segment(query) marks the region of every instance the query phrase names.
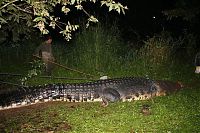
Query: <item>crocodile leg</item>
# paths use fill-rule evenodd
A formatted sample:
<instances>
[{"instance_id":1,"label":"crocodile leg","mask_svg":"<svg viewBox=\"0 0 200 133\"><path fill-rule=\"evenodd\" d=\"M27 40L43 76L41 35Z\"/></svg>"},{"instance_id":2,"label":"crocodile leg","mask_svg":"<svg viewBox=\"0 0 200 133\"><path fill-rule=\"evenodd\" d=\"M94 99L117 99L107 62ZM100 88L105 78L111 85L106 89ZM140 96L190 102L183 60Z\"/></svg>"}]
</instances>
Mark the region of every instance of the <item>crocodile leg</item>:
<instances>
[{"instance_id":1,"label":"crocodile leg","mask_svg":"<svg viewBox=\"0 0 200 133\"><path fill-rule=\"evenodd\" d=\"M107 88L103 90L102 101L102 106L104 107L108 106L108 103L111 102L115 102L120 100L120 95L118 91L114 89L110 88Z\"/></svg>"}]
</instances>

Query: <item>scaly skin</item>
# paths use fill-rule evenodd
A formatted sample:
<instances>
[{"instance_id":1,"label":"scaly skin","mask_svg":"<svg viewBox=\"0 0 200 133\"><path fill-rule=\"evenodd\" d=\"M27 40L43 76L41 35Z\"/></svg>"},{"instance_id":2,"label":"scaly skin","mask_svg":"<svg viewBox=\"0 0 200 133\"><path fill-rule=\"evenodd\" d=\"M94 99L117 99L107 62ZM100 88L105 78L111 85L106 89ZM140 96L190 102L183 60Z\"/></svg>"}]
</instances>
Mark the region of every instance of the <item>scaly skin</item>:
<instances>
[{"instance_id":1,"label":"scaly skin","mask_svg":"<svg viewBox=\"0 0 200 133\"><path fill-rule=\"evenodd\" d=\"M124 101L144 100L152 98L152 97L166 95L166 93L175 91L182 87L179 84L168 81L156 81L148 79L142 78L128 77L126 78L116 78L112 79L100 80L94 82L80 83L58 84L51 84L45 85L20 88L10 92L6 93L0 94L0 110L18 107L33 104L40 102L45 102L55 100L59 100L73 102L88 102L101 101L103 106L107 106L109 102Z\"/></svg>"}]
</instances>

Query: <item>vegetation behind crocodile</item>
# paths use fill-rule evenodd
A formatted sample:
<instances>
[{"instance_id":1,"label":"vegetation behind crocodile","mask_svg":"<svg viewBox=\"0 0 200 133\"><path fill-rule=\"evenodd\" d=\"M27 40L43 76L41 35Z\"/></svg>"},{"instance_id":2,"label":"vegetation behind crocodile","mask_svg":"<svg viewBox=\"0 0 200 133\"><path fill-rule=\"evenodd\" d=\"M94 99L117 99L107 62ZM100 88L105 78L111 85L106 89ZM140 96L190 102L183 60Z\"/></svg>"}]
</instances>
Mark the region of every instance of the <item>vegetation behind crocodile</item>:
<instances>
[{"instance_id":1,"label":"vegetation behind crocodile","mask_svg":"<svg viewBox=\"0 0 200 133\"><path fill-rule=\"evenodd\" d=\"M39 86L32 86L28 87L18 88L14 91L9 92L0 94L0 110L5 109L18 107L26 105L33 104L39 102L45 102L53 100L60 100L73 102L77 102L102 101L102 105L107 106L109 102L113 102L122 100L123 101L145 100L156 96L160 96L165 95L169 92L178 90L182 85L168 81L156 81L148 79L142 78L129 77L127 78L117 78L113 79L99 80L94 82L80 83L54 84L51 84Z\"/></svg>"}]
</instances>

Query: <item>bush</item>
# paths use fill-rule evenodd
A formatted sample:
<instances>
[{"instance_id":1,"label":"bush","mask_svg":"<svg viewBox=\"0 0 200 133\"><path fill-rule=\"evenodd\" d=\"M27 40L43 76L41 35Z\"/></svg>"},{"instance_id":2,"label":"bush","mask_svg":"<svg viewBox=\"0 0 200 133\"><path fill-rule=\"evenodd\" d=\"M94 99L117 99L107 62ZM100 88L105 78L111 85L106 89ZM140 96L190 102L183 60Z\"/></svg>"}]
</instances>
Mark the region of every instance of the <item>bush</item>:
<instances>
[{"instance_id":1,"label":"bush","mask_svg":"<svg viewBox=\"0 0 200 133\"><path fill-rule=\"evenodd\" d=\"M115 67L119 65L120 61L120 56L123 51L122 46L123 44L120 38L119 32L117 27L115 24L111 25L105 26L100 23L99 23L95 26L91 26L87 29L83 29L77 34L72 42L66 46L65 51L64 53L64 50L62 56L60 56L60 51L55 52L55 55L57 55L57 59L61 62L65 63L68 66L76 68L93 73L103 75Z\"/></svg>"}]
</instances>

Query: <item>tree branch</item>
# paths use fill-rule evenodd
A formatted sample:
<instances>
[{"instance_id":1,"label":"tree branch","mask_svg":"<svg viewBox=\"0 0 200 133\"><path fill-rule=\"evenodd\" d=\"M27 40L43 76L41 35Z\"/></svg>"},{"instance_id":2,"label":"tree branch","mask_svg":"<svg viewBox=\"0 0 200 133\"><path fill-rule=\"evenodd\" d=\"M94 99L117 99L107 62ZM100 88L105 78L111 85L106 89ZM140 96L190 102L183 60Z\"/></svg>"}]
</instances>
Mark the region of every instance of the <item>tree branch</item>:
<instances>
[{"instance_id":1,"label":"tree branch","mask_svg":"<svg viewBox=\"0 0 200 133\"><path fill-rule=\"evenodd\" d=\"M91 17L91 16L86 10L82 8L83 12L89 17Z\"/></svg>"},{"instance_id":2,"label":"tree branch","mask_svg":"<svg viewBox=\"0 0 200 133\"><path fill-rule=\"evenodd\" d=\"M62 28L56 23L54 24L61 30L63 30L63 28Z\"/></svg>"},{"instance_id":3,"label":"tree branch","mask_svg":"<svg viewBox=\"0 0 200 133\"><path fill-rule=\"evenodd\" d=\"M18 1L19 0L14 0L6 4L1 7L0 6L0 10L1 10L7 6L13 3Z\"/></svg>"},{"instance_id":4,"label":"tree branch","mask_svg":"<svg viewBox=\"0 0 200 133\"><path fill-rule=\"evenodd\" d=\"M31 12L21 8L14 4L12 4L13 6L19 10L24 12L30 14L34 15L33 12Z\"/></svg>"},{"instance_id":5,"label":"tree branch","mask_svg":"<svg viewBox=\"0 0 200 133\"><path fill-rule=\"evenodd\" d=\"M8 11L7 13L13 15L17 15L13 13ZM26 18L19 16L20 19L26 20Z\"/></svg>"}]
</instances>

